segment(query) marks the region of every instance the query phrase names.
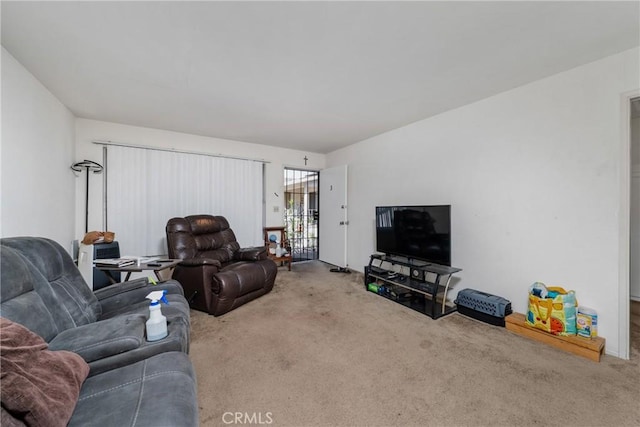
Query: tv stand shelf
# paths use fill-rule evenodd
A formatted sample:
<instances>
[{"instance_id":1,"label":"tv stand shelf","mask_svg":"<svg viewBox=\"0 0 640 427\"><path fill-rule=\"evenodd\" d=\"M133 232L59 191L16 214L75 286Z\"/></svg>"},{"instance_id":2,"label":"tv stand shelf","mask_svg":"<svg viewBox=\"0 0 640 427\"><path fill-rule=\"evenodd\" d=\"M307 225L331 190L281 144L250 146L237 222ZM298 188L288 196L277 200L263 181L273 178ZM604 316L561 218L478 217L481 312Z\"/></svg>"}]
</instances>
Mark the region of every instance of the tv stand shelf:
<instances>
[{"instance_id":1,"label":"tv stand shelf","mask_svg":"<svg viewBox=\"0 0 640 427\"><path fill-rule=\"evenodd\" d=\"M369 265L365 267L365 288L370 291L436 319L457 310L452 302L447 301L447 294L452 276L462 269L436 264L423 261L379 254L371 254ZM403 268L409 270L406 274L402 272ZM398 272L396 266L400 267Z\"/></svg>"}]
</instances>

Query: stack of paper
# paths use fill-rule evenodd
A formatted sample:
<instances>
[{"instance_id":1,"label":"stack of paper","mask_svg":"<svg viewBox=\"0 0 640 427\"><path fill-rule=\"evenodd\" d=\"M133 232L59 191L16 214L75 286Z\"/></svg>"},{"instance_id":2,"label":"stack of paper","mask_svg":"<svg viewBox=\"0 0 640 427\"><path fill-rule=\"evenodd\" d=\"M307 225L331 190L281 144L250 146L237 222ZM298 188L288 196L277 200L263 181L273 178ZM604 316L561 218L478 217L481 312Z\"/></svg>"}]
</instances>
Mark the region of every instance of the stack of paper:
<instances>
[{"instance_id":1,"label":"stack of paper","mask_svg":"<svg viewBox=\"0 0 640 427\"><path fill-rule=\"evenodd\" d=\"M157 257L146 257L142 256L124 255L126 256L121 256L121 259L130 259L135 261L138 265L143 264L144 264L155 261L159 258Z\"/></svg>"},{"instance_id":2,"label":"stack of paper","mask_svg":"<svg viewBox=\"0 0 640 427\"><path fill-rule=\"evenodd\" d=\"M128 258L114 258L110 259L98 259L93 262L96 267L114 267L119 268L135 264L136 260Z\"/></svg>"}]
</instances>

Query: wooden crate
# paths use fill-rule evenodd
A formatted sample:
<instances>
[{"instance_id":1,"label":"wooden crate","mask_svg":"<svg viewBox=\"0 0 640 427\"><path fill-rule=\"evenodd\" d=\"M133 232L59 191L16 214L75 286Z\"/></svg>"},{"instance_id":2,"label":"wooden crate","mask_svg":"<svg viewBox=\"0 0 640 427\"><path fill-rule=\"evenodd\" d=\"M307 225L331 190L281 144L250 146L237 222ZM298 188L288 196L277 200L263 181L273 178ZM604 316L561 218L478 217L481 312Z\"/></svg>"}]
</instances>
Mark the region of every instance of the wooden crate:
<instances>
[{"instance_id":1,"label":"wooden crate","mask_svg":"<svg viewBox=\"0 0 640 427\"><path fill-rule=\"evenodd\" d=\"M586 338L578 336L557 336L532 327L526 324L525 317L522 313L514 313L506 317L505 322L505 328L515 333L577 355L599 362L605 347L605 339L601 337L590 338Z\"/></svg>"}]
</instances>

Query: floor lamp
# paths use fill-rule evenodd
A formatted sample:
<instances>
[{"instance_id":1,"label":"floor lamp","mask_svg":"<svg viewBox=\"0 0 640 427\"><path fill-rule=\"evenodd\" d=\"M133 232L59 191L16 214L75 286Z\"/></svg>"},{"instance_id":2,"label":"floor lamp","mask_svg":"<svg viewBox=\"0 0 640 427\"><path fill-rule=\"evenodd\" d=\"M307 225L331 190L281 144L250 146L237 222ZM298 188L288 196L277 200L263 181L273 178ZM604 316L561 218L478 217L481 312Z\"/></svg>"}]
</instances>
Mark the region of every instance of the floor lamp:
<instances>
[{"instance_id":1,"label":"floor lamp","mask_svg":"<svg viewBox=\"0 0 640 427\"><path fill-rule=\"evenodd\" d=\"M81 173L83 169L86 169L87 174L86 177L86 184L85 207L85 233L89 232L88 231L89 199L89 175L91 171L95 174L100 174L103 170L103 166L95 162L88 160L83 160L85 161L75 163L70 168L75 172Z\"/></svg>"}]
</instances>

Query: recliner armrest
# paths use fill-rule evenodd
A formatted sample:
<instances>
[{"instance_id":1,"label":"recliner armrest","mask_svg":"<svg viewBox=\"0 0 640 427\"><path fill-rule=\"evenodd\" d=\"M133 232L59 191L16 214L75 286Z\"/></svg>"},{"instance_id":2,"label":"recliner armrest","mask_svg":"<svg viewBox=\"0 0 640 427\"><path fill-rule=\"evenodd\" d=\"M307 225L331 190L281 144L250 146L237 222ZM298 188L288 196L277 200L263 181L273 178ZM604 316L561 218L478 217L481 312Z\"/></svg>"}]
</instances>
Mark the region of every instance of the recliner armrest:
<instances>
[{"instance_id":1,"label":"recliner armrest","mask_svg":"<svg viewBox=\"0 0 640 427\"><path fill-rule=\"evenodd\" d=\"M146 297L151 291L166 290L168 294L184 295L182 287L176 280L169 280L153 285L149 283L146 277L125 282L114 284L96 291L95 295L99 302L102 310L101 318L110 317L109 313L119 311L122 307L131 305L146 301Z\"/></svg>"},{"instance_id":2,"label":"recliner armrest","mask_svg":"<svg viewBox=\"0 0 640 427\"><path fill-rule=\"evenodd\" d=\"M234 253L234 259L241 261L256 261L264 259L267 259L268 256L267 251L268 250L266 246L260 247L254 247L242 248L235 252Z\"/></svg>"},{"instance_id":3,"label":"recliner armrest","mask_svg":"<svg viewBox=\"0 0 640 427\"><path fill-rule=\"evenodd\" d=\"M143 278L135 279L130 281L112 284L106 287L94 291L94 295L100 300L106 299L125 292L135 289L143 288L149 285L149 280L145 277Z\"/></svg>"},{"instance_id":4,"label":"recliner armrest","mask_svg":"<svg viewBox=\"0 0 640 427\"><path fill-rule=\"evenodd\" d=\"M214 267L221 268L221 264L220 261L209 258L190 258L181 260L179 266L186 267L192 267L209 266Z\"/></svg>"},{"instance_id":5,"label":"recliner armrest","mask_svg":"<svg viewBox=\"0 0 640 427\"><path fill-rule=\"evenodd\" d=\"M144 336L146 317L142 315L120 316L66 330L56 336L49 344L49 350L67 350L79 354L88 363L135 349L141 346L145 340Z\"/></svg>"}]
</instances>

